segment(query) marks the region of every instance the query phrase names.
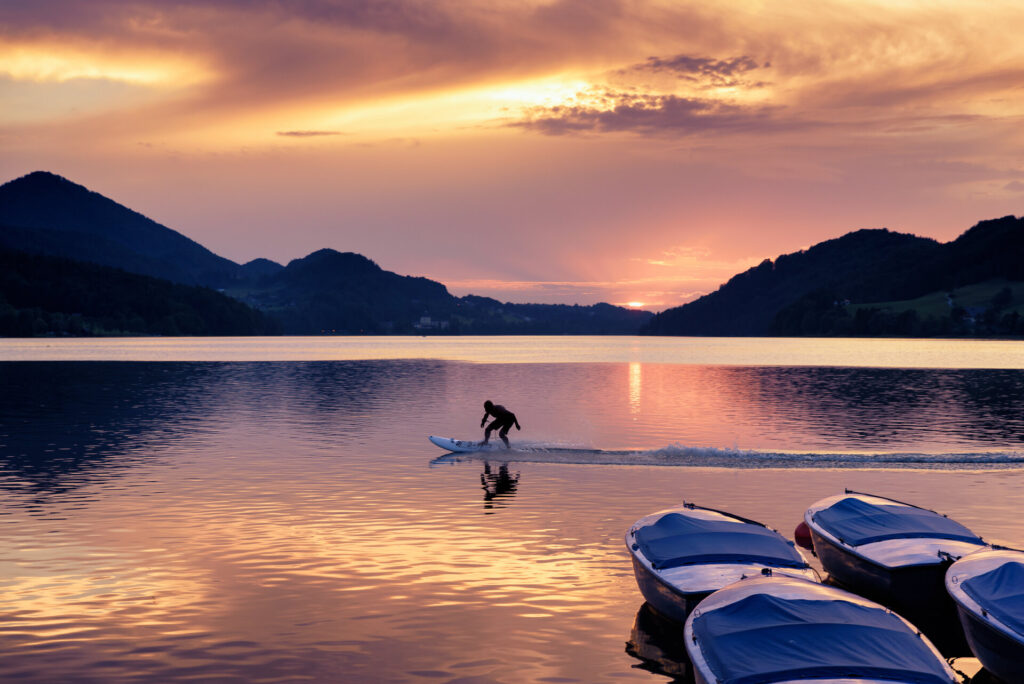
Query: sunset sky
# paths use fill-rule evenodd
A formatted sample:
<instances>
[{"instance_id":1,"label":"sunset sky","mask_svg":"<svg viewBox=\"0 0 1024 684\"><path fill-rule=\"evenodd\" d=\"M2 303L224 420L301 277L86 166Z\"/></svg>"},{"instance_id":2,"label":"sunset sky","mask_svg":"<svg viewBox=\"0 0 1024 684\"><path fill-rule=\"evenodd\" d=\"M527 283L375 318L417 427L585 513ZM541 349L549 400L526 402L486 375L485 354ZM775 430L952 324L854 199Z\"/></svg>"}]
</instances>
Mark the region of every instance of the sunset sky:
<instances>
[{"instance_id":1,"label":"sunset sky","mask_svg":"<svg viewBox=\"0 0 1024 684\"><path fill-rule=\"evenodd\" d=\"M439 279L456 295L474 293L511 301L640 303L655 311L690 300L752 265L858 228L883 227L949 241L981 219L1024 213L1024 2L1008 1L819 0L815 2L580 0L515 1L507 0L37 0L0 4L0 183L39 169L55 172L129 206L240 263L261 256L284 263L323 247L360 252L390 271Z\"/></svg>"}]
</instances>

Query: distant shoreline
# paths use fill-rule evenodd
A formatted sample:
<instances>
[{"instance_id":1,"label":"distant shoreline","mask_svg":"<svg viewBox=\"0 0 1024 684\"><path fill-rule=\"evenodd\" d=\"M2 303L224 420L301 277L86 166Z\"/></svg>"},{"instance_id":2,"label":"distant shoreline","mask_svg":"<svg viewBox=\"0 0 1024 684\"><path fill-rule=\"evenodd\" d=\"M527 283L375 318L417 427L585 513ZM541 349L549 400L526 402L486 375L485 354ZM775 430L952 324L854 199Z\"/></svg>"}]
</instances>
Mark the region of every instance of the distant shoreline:
<instances>
[{"instance_id":1,"label":"distant shoreline","mask_svg":"<svg viewBox=\"0 0 1024 684\"><path fill-rule=\"evenodd\" d=\"M693 337L585 335L433 336L277 336L259 337L166 337L0 338L0 358L9 361L207 361L230 362L267 361L366 361L383 360L446 361L492 364L527 363L595 363L775 367L868 367L906 369L981 369L1024 370L1024 345L1015 340L863 338ZM630 372L642 373L642 367Z\"/></svg>"}]
</instances>

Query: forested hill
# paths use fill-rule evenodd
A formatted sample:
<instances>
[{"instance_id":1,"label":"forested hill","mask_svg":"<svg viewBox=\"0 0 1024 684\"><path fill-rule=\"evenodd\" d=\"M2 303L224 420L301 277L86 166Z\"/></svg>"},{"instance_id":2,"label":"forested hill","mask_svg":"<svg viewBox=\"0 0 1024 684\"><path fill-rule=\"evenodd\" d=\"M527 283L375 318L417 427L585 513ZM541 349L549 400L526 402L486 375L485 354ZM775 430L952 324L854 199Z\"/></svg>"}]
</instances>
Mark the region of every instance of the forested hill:
<instances>
[{"instance_id":1,"label":"forested hill","mask_svg":"<svg viewBox=\"0 0 1024 684\"><path fill-rule=\"evenodd\" d=\"M779 256L733 277L716 291L688 304L661 312L644 329L644 333L668 335L869 335L1021 334L1009 283L1024 281L1024 220L1012 216L981 222L949 244L883 229L857 231L816 245L804 251ZM994 303L986 302L973 306L957 305L957 289L984 283L992 284ZM926 308L917 300L939 292L948 305L944 309Z\"/></svg>"},{"instance_id":2,"label":"forested hill","mask_svg":"<svg viewBox=\"0 0 1024 684\"><path fill-rule=\"evenodd\" d=\"M426 278L400 275L385 270L362 255L323 249L291 262L284 268L250 283L227 291L280 321L285 331L295 334L413 334L633 334L650 318L653 314L604 304L577 306L541 304L505 304L493 299L470 295L460 298L451 295L443 284Z\"/></svg>"},{"instance_id":3,"label":"forested hill","mask_svg":"<svg viewBox=\"0 0 1024 684\"><path fill-rule=\"evenodd\" d=\"M77 336L122 335L215 335L222 336L272 334L279 332L281 327L265 315L227 296L201 286L190 286L90 263L0 248L0 336L72 335Z\"/></svg>"},{"instance_id":4,"label":"forested hill","mask_svg":"<svg viewBox=\"0 0 1024 684\"><path fill-rule=\"evenodd\" d=\"M398 275L383 269L371 260L359 254L324 249L294 260L281 270L261 277L251 284L228 292L275 317L287 332L294 334L372 334L430 332L445 332L440 329L441 314L451 309L454 298L442 284L425 278Z\"/></svg>"},{"instance_id":5,"label":"forested hill","mask_svg":"<svg viewBox=\"0 0 1024 684\"><path fill-rule=\"evenodd\" d=\"M182 283L221 287L239 277L239 265L212 252L189 238L97 193L52 173L38 171L0 185L0 247L91 262Z\"/></svg>"}]
</instances>

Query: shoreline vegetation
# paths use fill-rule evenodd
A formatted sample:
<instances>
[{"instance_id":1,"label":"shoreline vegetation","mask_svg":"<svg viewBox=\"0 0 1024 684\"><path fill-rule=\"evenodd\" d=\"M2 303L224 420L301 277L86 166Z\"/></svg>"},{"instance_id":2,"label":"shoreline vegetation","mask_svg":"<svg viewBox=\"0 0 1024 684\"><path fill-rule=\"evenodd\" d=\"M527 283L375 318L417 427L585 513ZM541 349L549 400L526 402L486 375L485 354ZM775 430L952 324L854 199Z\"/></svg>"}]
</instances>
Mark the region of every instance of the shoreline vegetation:
<instances>
[{"instance_id":1,"label":"shoreline vegetation","mask_svg":"<svg viewBox=\"0 0 1024 684\"><path fill-rule=\"evenodd\" d=\"M860 230L795 253L782 255L736 275L714 292L658 314L604 303L589 305L518 304L472 295L454 297L441 282L388 272L363 255L323 249L283 266L265 258L237 265L184 236L86 188L51 173L35 172L0 186L0 337L58 337L320 335L623 335L726 337L853 337L1017 339L1024 337L1024 221L1012 216L978 223L950 244L882 229Z\"/></svg>"},{"instance_id":2,"label":"shoreline vegetation","mask_svg":"<svg viewBox=\"0 0 1024 684\"><path fill-rule=\"evenodd\" d=\"M949 244L883 229L859 230L796 253L781 255L735 276L717 290L690 303L657 314L644 332L671 335L855 337L865 336L1018 338L1024 335L1024 260L1024 220L1009 216L978 223Z\"/></svg>"}]
</instances>

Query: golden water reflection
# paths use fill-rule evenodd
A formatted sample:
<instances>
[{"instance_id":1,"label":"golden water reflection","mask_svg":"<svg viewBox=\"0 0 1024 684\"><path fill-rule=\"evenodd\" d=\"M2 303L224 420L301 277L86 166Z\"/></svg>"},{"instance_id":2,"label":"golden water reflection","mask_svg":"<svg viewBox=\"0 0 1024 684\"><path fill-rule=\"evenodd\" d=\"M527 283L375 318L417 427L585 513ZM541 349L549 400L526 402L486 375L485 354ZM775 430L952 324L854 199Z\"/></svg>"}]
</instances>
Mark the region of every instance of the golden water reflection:
<instances>
[{"instance_id":1,"label":"golden water reflection","mask_svg":"<svg viewBox=\"0 0 1024 684\"><path fill-rule=\"evenodd\" d=\"M430 466L440 452L424 438L432 433L472 436L478 432L480 398L488 395L515 410L524 426L512 442L666 445L675 442L727 446L734 440L851 450L926 442L939 452L953 448L1013 450L1019 445L1021 372L749 368L660 364L466 364L419 360L395 362L255 364L0 364L0 379L10 391L0 398L0 614L0 679L31 681L315 680L320 681L661 681L624 650L642 602L621 537L635 519L686 499L757 519L790 534L808 503L848 487L895 497L944 511L996 543L1024 544L1024 470L740 469L631 465L629 453L613 467L516 461L515 452Z\"/></svg>"},{"instance_id":2,"label":"golden water reflection","mask_svg":"<svg viewBox=\"0 0 1024 684\"><path fill-rule=\"evenodd\" d=\"M629 384L629 405L630 413L635 416L640 413L641 407L641 400L643 377L643 365L639 362L631 362L628 364Z\"/></svg>"}]
</instances>

